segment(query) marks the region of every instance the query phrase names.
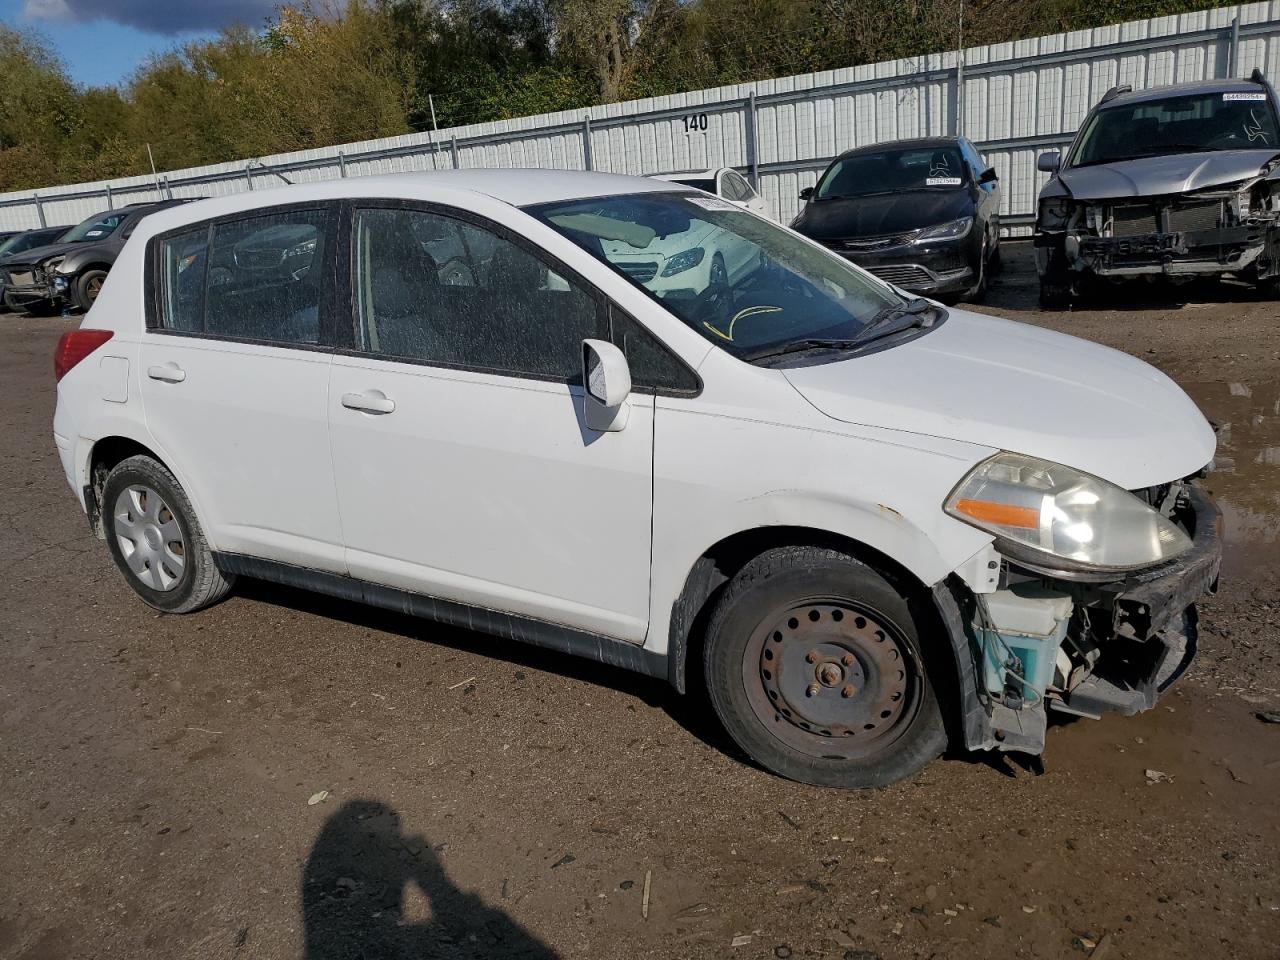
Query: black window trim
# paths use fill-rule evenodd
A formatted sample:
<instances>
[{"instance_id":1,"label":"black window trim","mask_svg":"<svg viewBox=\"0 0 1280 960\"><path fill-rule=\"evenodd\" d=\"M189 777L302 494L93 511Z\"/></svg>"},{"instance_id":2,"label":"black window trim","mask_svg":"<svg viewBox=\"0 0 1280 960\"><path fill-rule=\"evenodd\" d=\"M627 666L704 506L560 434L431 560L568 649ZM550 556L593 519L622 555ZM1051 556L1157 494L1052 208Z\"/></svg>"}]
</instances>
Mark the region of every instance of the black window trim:
<instances>
[{"instance_id":1,"label":"black window trim","mask_svg":"<svg viewBox=\"0 0 1280 960\"><path fill-rule=\"evenodd\" d=\"M369 197L342 201L338 240L335 244L337 287L335 297L335 318L349 310L350 323L336 323L334 349L335 354L383 362L398 363L477 373L520 380L565 384L583 390L580 379L515 371L476 365L458 364L422 358L402 357L361 349L358 345L358 308L354 278L354 235L357 213L362 210L388 209L431 214L462 222L487 231L525 251L590 297L595 304L597 316L611 343L623 349L613 323L613 311L618 311L644 330L666 356L690 374L697 385L696 390L635 386L633 392L658 396L695 397L701 393L703 383L696 370L669 348L661 339L574 268L510 227L470 210L435 201Z\"/></svg>"},{"instance_id":2,"label":"black window trim","mask_svg":"<svg viewBox=\"0 0 1280 960\"><path fill-rule=\"evenodd\" d=\"M149 238L144 263L145 333L165 336L314 352L334 353L337 296L341 291L336 287L335 267L342 226L339 202L331 200L315 200L252 208L188 223L172 228ZM323 271L318 318L317 343L255 338L235 337L196 331L170 329L163 325L160 253L162 243L170 238L192 232L202 226L206 229L206 250L212 249L214 229L224 224L319 210L325 214L331 234L324 246L325 252L321 266ZM203 309L207 311L207 289Z\"/></svg>"}]
</instances>

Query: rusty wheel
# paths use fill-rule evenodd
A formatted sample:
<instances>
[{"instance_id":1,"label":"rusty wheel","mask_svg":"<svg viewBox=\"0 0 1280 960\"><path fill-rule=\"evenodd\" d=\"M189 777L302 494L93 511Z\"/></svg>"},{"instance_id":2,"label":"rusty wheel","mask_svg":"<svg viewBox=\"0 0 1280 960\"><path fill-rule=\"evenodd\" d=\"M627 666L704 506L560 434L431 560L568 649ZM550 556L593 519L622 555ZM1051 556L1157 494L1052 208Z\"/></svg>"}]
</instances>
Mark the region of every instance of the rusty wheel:
<instances>
[{"instance_id":1,"label":"rusty wheel","mask_svg":"<svg viewBox=\"0 0 1280 960\"><path fill-rule=\"evenodd\" d=\"M754 760L775 773L808 783L850 787L882 786L911 775L941 753L947 741L941 710L923 658L911 600L893 581L851 556L828 548L798 546L770 549L745 565L728 583L707 628L704 670L712 703L731 736Z\"/></svg>"},{"instance_id":2,"label":"rusty wheel","mask_svg":"<svg viewBox=\"0 0 1280 960\"><path fill-rule=\"evenodd\" d=\"M908 726L919 701L919 671L908 646L888 619L840 599L824 598L793 605L761 624L744 648L743 675L749 701L757 716L772 728L774 734L795 749L825 759L849 759L879 752ZM751 670L757 670L759 683L751 683Z\"/></svg>"}]
</instances>

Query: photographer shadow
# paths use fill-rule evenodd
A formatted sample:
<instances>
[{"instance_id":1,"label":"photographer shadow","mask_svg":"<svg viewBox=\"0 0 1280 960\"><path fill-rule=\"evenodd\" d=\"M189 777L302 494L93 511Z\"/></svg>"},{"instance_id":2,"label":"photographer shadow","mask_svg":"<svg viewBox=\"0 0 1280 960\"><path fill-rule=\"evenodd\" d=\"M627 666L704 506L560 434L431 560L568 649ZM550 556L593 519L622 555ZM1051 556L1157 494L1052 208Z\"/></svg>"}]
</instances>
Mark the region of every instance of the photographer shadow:
<instances>
[{"instance_id":1,"label":"photographer shadow","mask_svg":"<svg viewBox=\"0 0 1280 960\"><path fill-rule=\"evenodd\" d=\"M398 814L385 804L357 799L343 804L326 822L309 855L302 877L301 893L305 938L305 960L481 960L555 960L558 955L506 914L452 884L433 849L423 838L402 836ZM430 920L405 920L406 892L415 884L430 905Z\"/></svg>"}]
</instances>

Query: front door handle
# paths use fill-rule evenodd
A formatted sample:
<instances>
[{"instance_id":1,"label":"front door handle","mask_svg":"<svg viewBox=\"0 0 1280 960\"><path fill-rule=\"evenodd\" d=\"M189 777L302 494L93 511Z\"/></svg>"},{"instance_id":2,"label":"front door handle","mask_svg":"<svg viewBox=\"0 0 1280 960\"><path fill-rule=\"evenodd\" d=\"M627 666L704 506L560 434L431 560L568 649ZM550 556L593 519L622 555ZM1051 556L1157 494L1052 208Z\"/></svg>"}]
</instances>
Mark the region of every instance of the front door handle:
<instances>
[{"instance_id":1,"label":"front door handle","mask_svg":"<svg viewBox=\"0 0 1280 960\"><path fill-rule=\"evenodd\" d=\"M368 392L352 392L344 393L341 398L341 403L346 408L372 414L389 414L395 411L396 406L394 401L379 391L372 391Z\"/></svg>"},{"instance_id":2,"label":"front door handle","mask_svg":"<svg viewBox=\"0 0 1280 960\"><path fill-rule=\"evenodd\" d=\"M186 372L174 362L170 361L163 364L151 365L146 372L151 379L171 383L179 383L185 380Z\"/></svg>"}]
</instances>

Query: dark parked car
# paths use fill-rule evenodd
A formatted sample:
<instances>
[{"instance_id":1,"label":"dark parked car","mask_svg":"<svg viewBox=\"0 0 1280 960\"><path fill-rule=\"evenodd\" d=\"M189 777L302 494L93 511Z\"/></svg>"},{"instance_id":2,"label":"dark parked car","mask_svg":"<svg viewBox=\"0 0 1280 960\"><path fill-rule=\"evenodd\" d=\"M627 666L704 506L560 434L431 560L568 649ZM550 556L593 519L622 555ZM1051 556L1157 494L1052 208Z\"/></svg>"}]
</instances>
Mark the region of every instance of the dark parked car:
<instances>
[{"instance_id":1,"label":"dark parked car","mask_svg":"<svg viewBox=\"0 0 1280 960\"><path fill-rule=\"evenodd\" d=\"M66 225L57 227L41 228L26 231L10 232L0 235L0 267L6 258L18 254L34 247L46 245L57 240L69 229ZM0 268L0 313L5 310L4 296L7 274Z\"/></svg>"},{"instance_id":2,"label":"dark parked car","mask_svg":"<svg viewBox=\"0 0 1280 960\"><path fill-rule=\"evenodd\" d=\"M972 143L963 138L938 137L862 147L842 154L829 165L815 186L801 191L805 206L791 226L886 281L908 290L945 300L981 298L991 269L997 264L999 248L999 194L997 173L986 164Z\"/></svg>"},{"instance_id":3,"label":"dark parked car","mask_svg":"<svg viewBox=\"0 0 1280 960\"><path fill-rule=\"evenodd\" d=\"M1110 89L1085 120L1066 154L1048 153L1038 159L1038 169L1054 174L1040 193L1034 239L1043 305L1065 307L1087 282L1162 277L1177 281L1200 277L1236 277L1274 291L1280 288L1280 105L1275 91L1257 70L1249 80L1213 80L1133 91L1128 85Z\"/></svg>"},{"instance_id":4,"label":"dark parked car","mask_svg":"<svg viewBox=\"0 0 1280 960\"><path fill-rule=\"evenodd\" d=\"M51 313L68 304L87 310L91 307L112 265L134 228L147 214L186 201L169 200L153 203L135 204L98 214L69 229L55 242L35 247L5 259L0 265L5 274L4 302L9 309L37 313Z\"/></svg>"}]
</instances>

